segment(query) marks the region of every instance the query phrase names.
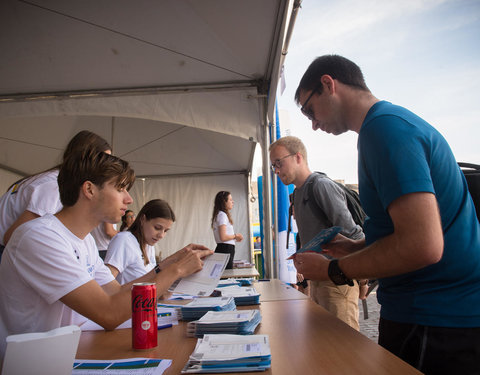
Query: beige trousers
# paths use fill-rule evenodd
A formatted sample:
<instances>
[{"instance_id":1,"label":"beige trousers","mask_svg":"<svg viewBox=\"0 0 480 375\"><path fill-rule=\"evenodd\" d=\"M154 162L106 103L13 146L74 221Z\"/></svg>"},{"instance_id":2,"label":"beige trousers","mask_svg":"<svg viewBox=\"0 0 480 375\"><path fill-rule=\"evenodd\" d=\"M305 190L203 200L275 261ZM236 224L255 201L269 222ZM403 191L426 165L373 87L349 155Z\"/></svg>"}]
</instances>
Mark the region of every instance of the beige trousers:
<instances>
[{"instance_id":1,"label":"beige trousers","mask_svg":"<svg viewBox=\"0 0 480 375\"><path fill-rule=\"evenodd\" d=\"M359 287L357 282L355 280L353 288L347 285L336 286L332 281L324 281L310 280L308 281L310 288L310 296L312 300L343 321L358 331L359 329L359 310L358 306L359 294Z\"/></svg>"}]
</instances>

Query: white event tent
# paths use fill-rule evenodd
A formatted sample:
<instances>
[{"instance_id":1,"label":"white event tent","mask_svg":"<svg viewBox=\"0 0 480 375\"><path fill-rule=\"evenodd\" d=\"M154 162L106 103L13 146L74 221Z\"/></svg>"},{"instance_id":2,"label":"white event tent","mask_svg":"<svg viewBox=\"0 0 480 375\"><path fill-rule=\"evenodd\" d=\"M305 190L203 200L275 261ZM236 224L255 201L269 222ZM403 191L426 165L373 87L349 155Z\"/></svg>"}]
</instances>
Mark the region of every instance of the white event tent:
<instances>
[{"instance_id":1,"label":"white event tent","mask_svg":"<svg viewBox=\"0 0 480 375\"><path fill-rule=\"evenodd\" d=\"M271 227L270 183L266 157L270 126L274 123L274 103L281 68L300 1L288 0L80 0L1 0L0 6L0 187L3 191L18 177L33 174L58 164L64 148L71 137L82 129L90 130L106 138L113 147L113 153L130 162L138 178L131 191L134 201L132 208L136 213L147 200L160 197L170 202L178 218L170 234L157 245L163 257L191 242L202 243L211 247L215 245L210 225L214 196L219 189L231 191L236 204L233 211L234 227L247 239L237 246L237 259L250 259L250 221L248 203L250 196L250 176L255 148L260 144L264 157L265 228ZM265 231L267 277L273 272L271 231Z\"/></svg>"}]
</instances>

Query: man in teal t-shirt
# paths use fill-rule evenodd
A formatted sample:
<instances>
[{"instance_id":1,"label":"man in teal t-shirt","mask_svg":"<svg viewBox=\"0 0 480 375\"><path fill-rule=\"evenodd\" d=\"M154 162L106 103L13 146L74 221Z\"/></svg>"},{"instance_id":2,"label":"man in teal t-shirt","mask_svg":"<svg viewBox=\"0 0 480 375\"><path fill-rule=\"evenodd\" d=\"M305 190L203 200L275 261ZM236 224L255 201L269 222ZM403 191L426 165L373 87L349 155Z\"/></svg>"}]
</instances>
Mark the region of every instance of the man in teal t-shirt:
<instances>
[{"instance_id":1,"label":"man in teal t-shirt","mask_svg":"<svg viewBox=\"0 0 480 375\"><path fill-rule=\"evenodd\" d=\"M365 241L354 241L339 235L328 246L325 251L341 259L329 260L317 254L305 253L296 255L294 260L297 270L309 279L330 280L340 285L352 279L379 279L378 299L382 307L379 328L379 344L427 374L478 373L480 353L480 227L465 179L447 143L437 130L416 115L403 108L375 98L366 86L360 67L341 56L329 55L317 58L306 71L297 89L295 98L302 111L312 122L313 131L318 129L337 135L350 130L358 133L358 166L360 199L368 217L364 225Z\"/></svg>"}]
</instances>

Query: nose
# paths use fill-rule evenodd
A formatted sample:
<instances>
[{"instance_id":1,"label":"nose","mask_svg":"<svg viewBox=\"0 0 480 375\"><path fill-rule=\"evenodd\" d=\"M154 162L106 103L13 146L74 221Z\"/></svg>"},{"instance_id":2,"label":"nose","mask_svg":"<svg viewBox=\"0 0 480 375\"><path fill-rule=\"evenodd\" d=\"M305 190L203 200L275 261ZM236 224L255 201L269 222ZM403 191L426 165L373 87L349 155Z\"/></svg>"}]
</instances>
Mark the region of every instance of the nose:
<instances>
[{"instance_id":1,"label":"nose","mask_svg":"<svg viewBox=\"0 0 480 375\"><path fill-rule=\"evenodd\" d=\"M126 192L125 190L126 194L125 203L128 204L129 204L133 203L133 199L127 190Z\"/></svg>"},{"instance_id":2,"label":"nose","mask_svg":"<svg viewBox=\"0 0 480 375\"><path fill-rule=\"evenodd\" d=\"M163 239L164 238L166 233L165 230L161 230L161 232L160 230L157 237L160 239Z\"/></svg>"}]
</instances>

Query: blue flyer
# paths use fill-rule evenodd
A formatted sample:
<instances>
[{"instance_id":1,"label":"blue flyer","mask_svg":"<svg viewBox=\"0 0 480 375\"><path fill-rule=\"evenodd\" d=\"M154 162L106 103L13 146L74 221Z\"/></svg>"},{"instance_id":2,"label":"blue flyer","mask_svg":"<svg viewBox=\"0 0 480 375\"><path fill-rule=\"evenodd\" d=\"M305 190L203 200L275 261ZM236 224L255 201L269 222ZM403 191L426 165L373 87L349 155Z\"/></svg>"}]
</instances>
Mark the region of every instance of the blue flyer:
<instances>
[{"instance_id":1,"label":"blue flyer","mask_svg":"<svg viewBox=\"0 0 480 375\"><path fill-rule=\"evenodd\" d=\"M302 253L307 251L322 252L321 245L329 243L342 229L342 228L338 226L334 226L323 230L319 232L316 236L299 249L298 248L297 253Z\"/></svg>"}]
</instances>

